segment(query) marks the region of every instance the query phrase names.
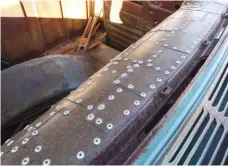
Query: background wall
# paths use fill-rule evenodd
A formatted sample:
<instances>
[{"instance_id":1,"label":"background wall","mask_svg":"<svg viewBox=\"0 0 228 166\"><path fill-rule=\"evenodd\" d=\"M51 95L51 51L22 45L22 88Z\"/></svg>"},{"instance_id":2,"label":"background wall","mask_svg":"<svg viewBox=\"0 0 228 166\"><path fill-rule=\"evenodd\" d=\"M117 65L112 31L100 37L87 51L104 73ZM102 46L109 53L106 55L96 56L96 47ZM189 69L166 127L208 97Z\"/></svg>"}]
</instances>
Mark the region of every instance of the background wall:
<instances>
[{"instance_id":1,"label":"background wall","mask_svg":"<svg viewBox=\"0 0 228 166\"><path fill-rule=\"evenodd\" d=\"M54 45L63 40L72 36L80 33L86 25L86 21L88 17L87 10L87 5L88 5L86 1L70 0L53 0L49 1L39 0L2 0L1 3L1 47L2 59L5 59L12 63L17 63L25 60L30 59L39 55L44 51L50 48Z\"/></svg>"}]
</instances>

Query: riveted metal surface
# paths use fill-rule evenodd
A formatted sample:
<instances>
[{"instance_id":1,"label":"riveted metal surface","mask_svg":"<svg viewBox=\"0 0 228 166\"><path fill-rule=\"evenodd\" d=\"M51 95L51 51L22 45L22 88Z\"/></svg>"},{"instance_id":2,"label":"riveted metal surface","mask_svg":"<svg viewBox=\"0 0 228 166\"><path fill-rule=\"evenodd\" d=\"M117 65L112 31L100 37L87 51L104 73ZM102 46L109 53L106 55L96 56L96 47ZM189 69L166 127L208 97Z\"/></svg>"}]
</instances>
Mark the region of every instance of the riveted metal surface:
<instances>
[{"instance_id":1,"label":"riveted metal surface","mask_svg":"<svg viewBox=\"0 0 228 166\"><path fill-rule=\"evenodd\" d=\"M188 9L188 10L190 9L199 10L204 12L208 12L216 14L220 14L221 13L225 3L224 1L224 4L222 3L223 1L216 1L218 2L214 1L215 2L211 1L202 1L200 2L190 1L188 2L184 2L181 8L182 9Z\"/></svg>"},{"instance_id":2,"label":"riveted metal surface","mask_svg":"<svg viewBox=\"0 0 228 166\"><path fill-rule=\"evenodd\" d=\"M174 19L184 19L190 21L202 21L205 17L207 13L202 11L185 10L178 10L178 11L171 15L169 18Z\"/></svg>"},{"instance_id":3,"label":"riveted metal surface","mask_svg":"<svg viewBox=\"0 0 228 166\"><path fill-rule=\"evenodd\" d=\"M31 126L37 129L44 124L56 114L61 111L63 110L67 110L71 111L75 109L76 107L77 106L70 101L65 98L66 99L63 99L57 103L58 104L52 106L51 109L50 109L46 112L38 119L33 122L33 123L35 125Z\"/></svg>"},{"instance_id":4,"label":"riveted metal surface","mask_svg":"<svg viewBox=\"0 0 228 166\"><path fill-rule=\"evenodd\" d=\"M89 110L91 110L95 108L98 104L103 102L104 99L109 97L109 95L111 95L117 90L118 86L117 87L118 82L117 78L126 70L127 70L127 66L131 63L125 62L120 62L116 61L110 63L103 68L94 75L87 81L85 82L76 90L68 97L68 99L80 105ZM107 81L109 81L109 84L107 84ZM96 97L93 96L97 95L96 96Z\"/></svg>"},{"instance_id":5,"label":"riveted metal surface","mask_svg":"<svg viewBox=\"0 0 228 166\"><path fill-rule=\"evenodd\" d=\"M227 165L227 159L228 147L227 140L228 136L227 131L227 119L226 114L228 111L228 94L228 74L228 56L228 42L227 37L228 29L227 26L224 32L218 43L200 71L192 82L192 84L185 91L182 96L170 110L169 112L150 133L147 138L143 141L141 145L134 153L128 161L130 164L132 160L136 160L134 164L139 165L146 164L144 165L159 164L180 164L197 165L216 164ZM137 160L135 156L141 153Z\"/></svg>"},{"instance_id":6,"label":"riveted metal surface","mask_svg":"<svg viewBox=\"0 0 228 166\"><path fill-rule=\"evenodd\" d=\"M119 127L123 124L127 123L128 119L137 114L138 108L139 106L143 104L142 102L142 98L139 97L128 92L130 91L123 89L119 86L113 93L111 90L111 95L109 96L102 102L95 105L95 109L92 111L88 111L88 117L92 112L94 115L94 120L90 121L91 120L86 120L90 123L94 125L101 130L106 133L111 134ZM100 125L98 125L97 120L100 119L103 121ZM124 112L125 110L129 110L129 115L125 115ZM110 96L114 96L114 99L110 99ZM101 109L100 105L104 105L105 106ZM110 123L112 127L107 127Z\"/></svg>"},{"instance_id":7,"label":"riveted metal surface","mask_svg":"<svg viewBox=\"0 0 228 166\"><path fill-rule=\"evenodd\" d=\"M120 86L121 86L130 91L131 91L139 96L143 97L141 98L146 98L146 96L151 96L153 92L154 93L157 92L159 88L163 83L166 75L164 71L161 70L159 66L148 66L145 64L140 64L140 65L136 63L137 64L132 65L132 68L130 68L130 72L127 72L127 76L125 77L120 76L118 79L120 80ZM138 81L141 80L145 80L141 82ZM150 74L153 73L153 75Z\"/></svg>"},{"instance_id":8,"label":"riveted metal surface","mask_svg":"<svg viewBox=\"0 0 228 166\"><path fill-rule=\"evenodd\" d=\"M32 157L30 161L36 163L40 163L44 161L53 164L106 164L116 156L120 154L123 147L128 143L130 139L136 136L146 124L150 120L154 117L158 110L168 99L169 95L159 95L160 87L167 85L175 90L189 73L199 60L204 48L200 47L200 42L203 38L199 40L190 52L186 50L189 45L188 40L194 40L195 36L191 37L188 33L180 31L173 33L172 30L165 31L158 29L163 26L159 25L159 28L148 33L140 40L133 44L85 82L76 90L69 94L64 100L57 104L49 111L30 126L35 126L44 120L45 122L38 126L39 135L34 136L30 144L37 144L35 139L39 139L47 148L47 153L42 158ZM179 10L161 24L170 19L183 19L197 25L200 21L202 26L206 26L208 12L197 11L193 10ZM13 153L3 154L2 161L3 164L15 164L18 160L22 161L24 156L29 156L31 151L30 147L24 146L20 151L21 159L10 160ZM217 26L209 27L214 31L220 24L220 20L212 20L212 24ZM204 36L213 36L213 32L208 30ZM122 158L128 159L129 153L122 155ZM164 44L169 39L171 47ZM193 31L197 27L192 27ZM169 65L170 71L166 66ZM225 5L223 11L227 8ZM46 158L51 160L45 160Z\"/></svg>"}]
</instances>

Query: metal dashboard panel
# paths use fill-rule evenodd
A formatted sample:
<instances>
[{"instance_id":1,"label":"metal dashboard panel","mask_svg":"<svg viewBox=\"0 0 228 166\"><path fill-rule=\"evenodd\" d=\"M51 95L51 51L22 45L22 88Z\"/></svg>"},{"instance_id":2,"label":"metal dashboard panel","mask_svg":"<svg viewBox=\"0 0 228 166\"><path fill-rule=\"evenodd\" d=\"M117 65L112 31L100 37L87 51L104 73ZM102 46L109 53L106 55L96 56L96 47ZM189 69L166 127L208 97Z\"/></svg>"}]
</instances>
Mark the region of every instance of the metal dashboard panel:
<instances>
[{"instance_id":1,"label":"metal dashboard panel","mask_svg":"<svg viewBox=\"0 0 228 166\"><path fill-rule=\"evenodd\" d=\"M201 43L204 39L211 40L208 36L213 35L213 31L219 26L221 14L212 14L216 18L211 20L211 10L217 10L217 6L211 3L212 8L207 8L208 11L197 11L193 9L183 9L179 10L164 21L156 28L147 33L146 35L121 53L108 64L86 81L77 89L71 93L34 122L9 140L3 145L1 154L2 164L20 164L24 165L39 164L47 165L52 164L106 164L114 157L121 152L124 145L128 142L130 138L134 137L139 133L141 128L157 113L158 108L166 102L170 94L166 95L160 94L162 87L168 86L175 90L193 68L194 65L199 61L201 53L205 48L201 47ZM222 5L221 9L224 13L228 6ZM166 28L167 24L173 24L170 30ZM200 24L203 28L196 32ZM180 20L179 24L175 24L176 20ZM204 3L201 7L208 4ZM193 36L190 31L194 32Z\"/></svg>"}]
</instances>

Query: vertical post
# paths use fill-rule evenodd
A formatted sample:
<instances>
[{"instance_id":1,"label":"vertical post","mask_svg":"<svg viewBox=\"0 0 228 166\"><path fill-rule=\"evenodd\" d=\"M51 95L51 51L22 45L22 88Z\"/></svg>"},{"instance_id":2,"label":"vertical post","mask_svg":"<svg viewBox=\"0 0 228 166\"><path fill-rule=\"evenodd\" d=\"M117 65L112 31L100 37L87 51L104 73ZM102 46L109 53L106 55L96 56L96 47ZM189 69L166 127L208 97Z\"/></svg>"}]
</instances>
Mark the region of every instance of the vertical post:
<instances>
[{"instance_id":1,"label":"vertical post","mask_svg":"<svg viewBox=\"0 0 228 166\"><path fill-rule=\"evenodd\" d=\"M65 37L68 36L67 29L65 25L65 22L63 13L62 4L61 0L59 0L60 8L61 13L62 21L61 21L63 25L65 34Z\"/></svg>"},{"instance_id":2,"label":"vertical post","mask_svg":"<svg viewBox=\"0 0 228 166\"><path fill-rule=\"evenodd\" d=\"M24 16L26 20L28 29L30 33L29 34L33 40L32 32L28 18L23 4L21 1L22 0L18 1L20 2L20 5L22 9ZM38 27L39 27L40 33L41 38L43 47L42 50L42 51L45 50L45 43L42 31L41 30L41 26L40 26L38 18L36 17ZM37 16L37 11L33 11L36 12L36 16ZM35 0L31 0L33 1ZM33 8L34 10L34 7Z\"/></svg>"}]
</instances>

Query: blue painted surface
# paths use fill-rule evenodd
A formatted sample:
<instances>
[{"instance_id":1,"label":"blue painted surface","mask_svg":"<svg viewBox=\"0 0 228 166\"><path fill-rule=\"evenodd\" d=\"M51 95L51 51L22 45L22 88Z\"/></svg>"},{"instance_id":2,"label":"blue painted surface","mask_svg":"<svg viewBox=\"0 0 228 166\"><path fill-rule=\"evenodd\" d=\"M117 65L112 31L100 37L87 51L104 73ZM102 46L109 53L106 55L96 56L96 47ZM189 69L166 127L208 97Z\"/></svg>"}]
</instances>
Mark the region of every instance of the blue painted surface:
<instances>
[{"instance_id":1,"label":"blue painted surface","mask_svg":"<svg viewBox=\"0 0 228 166\"><path fill-rule=\"evenodd\" d=\"M228 56L228 36L224 41L224 42L220 47L216 54L213 58L211 62L206 66L202 72L198 77L193 84L191 88L182 99L177 107L175 112L172 116L166 123L164 126L156 135L150 142L147 146L146 149L142 155L136 160L134 164L137 165L147 165L154 164L161 154L161 152L165 150L165 148L169 143L181 125L190 113L195 110L205 95L210 85L216 76L218 71L223 63L224 59Z\"/></svg>"}]
</instances>

